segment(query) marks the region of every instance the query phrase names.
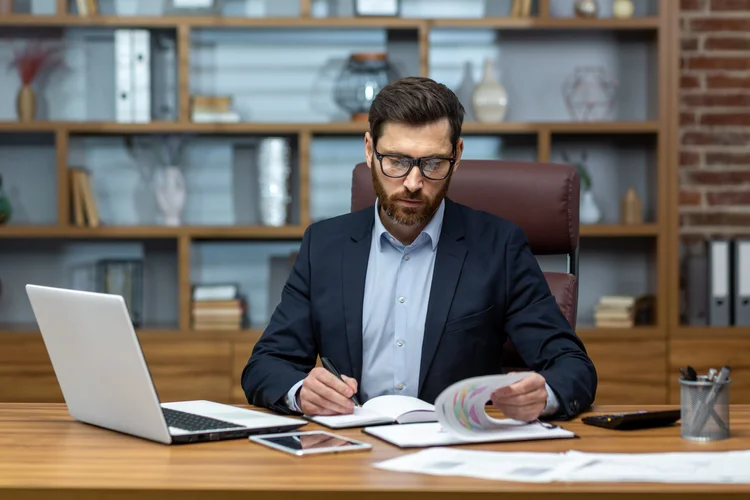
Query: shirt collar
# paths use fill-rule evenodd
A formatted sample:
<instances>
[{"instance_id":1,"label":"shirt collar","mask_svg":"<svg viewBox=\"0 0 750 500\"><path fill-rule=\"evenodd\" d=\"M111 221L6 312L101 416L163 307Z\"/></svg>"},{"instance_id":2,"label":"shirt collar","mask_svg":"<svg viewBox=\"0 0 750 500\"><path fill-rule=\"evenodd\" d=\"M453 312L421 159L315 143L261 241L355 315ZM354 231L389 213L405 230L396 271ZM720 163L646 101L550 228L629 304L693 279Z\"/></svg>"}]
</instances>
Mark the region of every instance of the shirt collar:
<instances>
[{"instance_id":1,"label":"shirt collar","mask_svg":"<svg viewBox=\"0 0 750 500\"><path fill-rule=\"evenodd\" d=\"M429 222L415 240L417 242L422 238L429 238L433 251L437 247L442 227L445 208L445 199L443 199ZM378 250L382 252L382 242L383 238L390 238L391 236L382 223L379 213L379 203L376 198L374 210L375 219L373 229L373 237L377 239Z\"/></svg>"}]
</instances>

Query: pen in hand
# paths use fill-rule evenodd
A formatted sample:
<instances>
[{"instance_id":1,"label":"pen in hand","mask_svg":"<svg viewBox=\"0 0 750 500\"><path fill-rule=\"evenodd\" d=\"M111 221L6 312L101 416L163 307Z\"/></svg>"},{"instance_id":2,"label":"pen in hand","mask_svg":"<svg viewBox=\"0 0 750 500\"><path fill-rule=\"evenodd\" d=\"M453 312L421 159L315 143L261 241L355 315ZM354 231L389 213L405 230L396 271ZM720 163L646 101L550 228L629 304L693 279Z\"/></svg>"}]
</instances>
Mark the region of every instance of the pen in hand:
<instances>
[{"instance_id":1,"label":"pen in hand","mask_svg":"<svg viewBox=\"0 0 750 500\"><path fill-rule=\"evenodd\" d=\"M321 357L321 361L324 367L325 368L340 380L344 381L343 380L341 375L333 363L329 358L325 357ZM356 406L360 407L361 405L358 399L354 393L351 398L350 398Z\"/></svg>"}]
</instances>

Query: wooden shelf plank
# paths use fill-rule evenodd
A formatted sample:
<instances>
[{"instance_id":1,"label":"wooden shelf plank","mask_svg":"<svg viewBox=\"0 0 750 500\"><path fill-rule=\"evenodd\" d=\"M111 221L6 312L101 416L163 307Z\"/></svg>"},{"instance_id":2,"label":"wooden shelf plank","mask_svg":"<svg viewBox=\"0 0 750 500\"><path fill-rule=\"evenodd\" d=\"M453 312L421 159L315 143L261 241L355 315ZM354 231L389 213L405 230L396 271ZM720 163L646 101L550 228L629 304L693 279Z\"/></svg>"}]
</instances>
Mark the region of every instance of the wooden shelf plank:
<instances>
[{"instance_id":1,"label":"wooden shelf plank","mask_svg":"<svg viewBox=\"0 0 750 500\"><path fill-rule=\"evenodd\" d=\"M0 132L52 132L64 130L72 134L125 134L148 133L243 134L297 134L305 131L314 134L333 134L340 135L364 133L368 128L368 124L364 122L312 123L212 123L168 122L133 123L101 122L68 122L40 121L32 123L23 123L12 121L0 122ZM659 131L658 122L652 121L642 122L506 122L494 124L471 122L464 122L463 134L539 133L543 131L555 134L609 134L654 133Z\"/></svg>"},{"instance_id":2,"label":"wooden shelf plank","mask_svg":"<svg viewBox=\"0 0 750 500\"><path fill-rule=\"evenodd\" d=\"M672 330L671 334L672 338L684 338L688 339L695 338L704 340L714 338L745 338L750 341L750 326L689 326L683 325Z\"/></svg>"},{"instance_id":3,"label":"wooden shelf plank","mask_svg":"<svg viewBox=\"0 0 750 500\"><path fill-rule=\"evenodd\" d=\"M588 340L599 340L614 339L621 340L625 339L632 340L647 340L666 339L665 329L661 329L653 326L638 326L630 328L606 328L583 325L579 325L576 329L576 334L585 342Z\"/></svg>"},{"instance_id":4,"label":"wooden shelf plank","mask_svg":"<svg viewBox=\"0 0 750 500\"><path fill-rule=\"evenodd\" d=\"M305 228L301 226L285 226L281 227L263 226L188 226L176 227L154 226L103 226L95 228L81 227L47 226L0 226L0 239L7 238L67 238L140 239L177 238L181 236L202 240L221 239L301 239Z\"/></svg>"},{"instance_id":5,"label":"wooden shelf plank","mask_svg":"<svg viewBox=\"0 0 750 500\"><path fill-rule=\"evenodd\" d=\"M420 26L428 24L428 20L405 18L377 17L332 17L328 18L296 17L184 16L110 16L44 15L14 14L0 18L0 26L15 27L114 27L173 28L184 26L195 28L339 28L374 27L418 30Z\"/></svg>"},{"instance_id":6,"label":"wooden shelf plank","mask_svg":"<svg viewBox=\"0 0 750 500\"><path fill-rule=\"evenodd\" d=\"M164 28L183 26L202 28L330 28L375 27L418 30L421 26L463 28L532 29L597 29L620 30L657 30L659 26L659 17L646 17L626 19L604 18L593 19L567 18L528 18L494 17L470 19L431 19L388 17L330 17L324 18L304 17L178 16L109 16L45 15L13 14L0 19L0 25L22 27L75 27L79 26Z\"/></svg>"},{"instance_id":7,"label":"wooden shelf plank","mask_svg":"<svg viewBox=\"0 0 750 500\"><path fill-rule=\"evenodd\" d=\"M538 18L488 17L490 18L466 19L434 19L429 23L434 27L467 28L527 29L597 29L620 30L655 30L659 28L659 17L645 17L626 19L606 18L588 19L574 18L556 18L552 17Z\"/></svg>"},{"instance_id":8,"label":"wooden shelf plank","mask_svg":"<svg viewBox=\"0 0 750 500\"><path fill-rule=\"evenodd\" d=\"M585 237L633 237L658 236L660 227L656 224L646 223L644 224L635 224L631 225L619 224L604 224L588 225L582 224L580 227L580 236Z\"/></svg>"}]
</instances>

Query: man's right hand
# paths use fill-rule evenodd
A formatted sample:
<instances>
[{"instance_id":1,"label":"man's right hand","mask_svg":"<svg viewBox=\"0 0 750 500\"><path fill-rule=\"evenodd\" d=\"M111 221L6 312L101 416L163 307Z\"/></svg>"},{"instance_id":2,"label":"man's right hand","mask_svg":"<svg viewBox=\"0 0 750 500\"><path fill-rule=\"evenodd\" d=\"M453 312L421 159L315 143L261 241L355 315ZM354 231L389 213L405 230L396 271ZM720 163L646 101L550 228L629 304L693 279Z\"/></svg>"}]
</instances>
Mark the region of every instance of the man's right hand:
<instances>
[{"instance_id":1,"label":"man's right hand","mask_svg":"<svg viewBox=\"0 0 750 500\"><path fill-rule=\"evenodd\" d=\"M297 395L297 404L304 414L311 416L318 415L352 414L354 407L354 402L350 399L357 391L357 381L342 374L343 382L323 367L316 367L306 377Z\"/></svg>"}]
</instances>

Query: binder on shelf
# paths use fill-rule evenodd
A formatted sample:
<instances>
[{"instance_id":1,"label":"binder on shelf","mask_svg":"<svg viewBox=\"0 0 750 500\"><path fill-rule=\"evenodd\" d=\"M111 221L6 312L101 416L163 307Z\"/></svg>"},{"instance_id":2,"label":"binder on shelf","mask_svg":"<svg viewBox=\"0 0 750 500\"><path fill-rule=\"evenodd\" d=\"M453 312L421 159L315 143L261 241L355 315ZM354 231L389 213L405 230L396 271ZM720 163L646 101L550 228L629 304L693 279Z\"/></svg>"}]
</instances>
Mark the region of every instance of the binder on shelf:
<instances>
[{"instance_id":1,"label":"binder on shelf","mask_svg":"<svg viewBox=\"0 0 750 500\"><path fill-rule=\"evenodd\" d=\"M731 292L731 244L729 239L718 238L708 241L709 275L710 290L709 297L709 326L730 326L732 317L731 312L732 297Z\"/></svg>"},{"instance_id":2,"label":"binder on shelf","mask_svg":"<svg viewBox=\"0 0 750 500\"><path fill-rule=\"evenodd\" d=\"M734 242L734 270L733 321L734 325L741 326L750 326L750 239L739 239Z\"/></svg>"},{"instance_id":3,"label":"binder on shelf","mask_svg":"<svg viewBox=\"0 0 750 500\"><path fill-rule=\"evenodd\" d=\"M146 123L151 121L151 48L150 31L141 29L117 29L115 33L115 81L116 121L122 123Z\"/></svg>"}]
</instances>

